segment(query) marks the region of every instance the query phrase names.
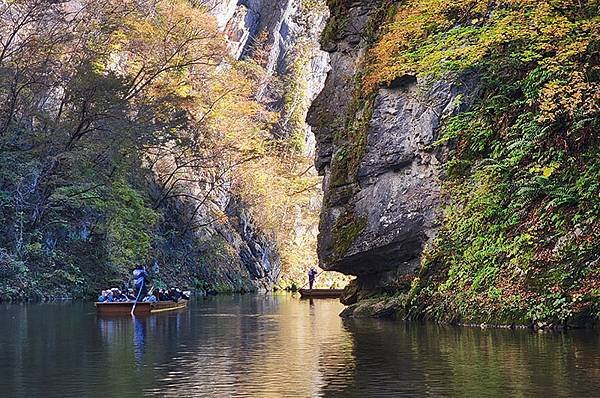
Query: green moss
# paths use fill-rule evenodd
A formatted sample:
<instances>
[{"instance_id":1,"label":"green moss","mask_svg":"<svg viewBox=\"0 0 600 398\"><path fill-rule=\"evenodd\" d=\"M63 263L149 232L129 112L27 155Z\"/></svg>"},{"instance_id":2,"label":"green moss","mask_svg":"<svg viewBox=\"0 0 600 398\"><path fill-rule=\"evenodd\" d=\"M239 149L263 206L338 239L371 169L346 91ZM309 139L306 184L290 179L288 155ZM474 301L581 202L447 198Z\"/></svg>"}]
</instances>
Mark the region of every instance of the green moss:
<instances>
[{"instance_id":1,"label":"green moss","mask_svg":"<svg viewBox=\"0 0 600 398\"><path fill-rule=\"evenodd\" d=\"M363 300L351 307L351 314L353 317L360 318L374 317L379 318L402 318L404 315L404 310L408 296L401 294L393 296L383 295L371 297Z\"/></svg>"},{"instance_id":2,"label":"green moss","mask_svg":"<svg viewBox=\"0 0 600 398\"><path fill-rule=\"evenodd\" d=\"M599 41L590 38L598 28L597 12L591 3L574 7L560 1L552 7L543 2L516 1L500 9L493 3L483 1L452 3L428 0L414 0L400 5L394 24L389 25L371 54L364 82L368 89L376 90L380 84L407 73L431 77L475 73L481 81L479 95L469 110L447 118L439 133L441 137L437 144L450 149L443 190L447 200L438 237L423 258L421 271L411 290L409 312L414 317L426 317L449 322L473 322L527 323L539 320L561 323L585 317L599 319L598 289L600 278L594 259L600 248L596 238L600 217L600 181L598 108L593 105L598 82L597 64L594 60ZM348 151L346 164L349 170L353 153Z\"/></svg>"},{"instance_id":3,"label":"green moss","mask_svg":"<svg viewBox=\"0 0 600 398\"><path fill-rule=\"evenodd\" d=\"M353 211L347 211L337 219L332 229L333 247L333 252L337 260L338 259L344 256L354 242L364 230L367 224L367 220L366 217L357 216Z\"/></svg>"},{"instance_id":4,"label":"green moss","mask_svg":"<svg viewBox=\"0 0 600 398\"><path fill-rule=\"evenodd\" d=\"M347 12L351 4L351 0L327 0L327 5L330 11L330 17L321 35L321 46L325 48L329 47L335 40L337 36L347 25L349 21Z\"/></svg>"}]
</instances>

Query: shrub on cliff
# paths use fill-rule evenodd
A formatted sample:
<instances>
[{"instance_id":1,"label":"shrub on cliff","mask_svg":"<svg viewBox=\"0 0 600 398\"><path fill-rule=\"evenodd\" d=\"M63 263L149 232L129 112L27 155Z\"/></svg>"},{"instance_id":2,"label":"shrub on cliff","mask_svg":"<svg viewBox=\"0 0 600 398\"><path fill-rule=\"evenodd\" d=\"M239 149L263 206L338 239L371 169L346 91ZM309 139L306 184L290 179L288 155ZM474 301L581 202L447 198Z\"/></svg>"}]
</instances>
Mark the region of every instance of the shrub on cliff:
<instances>
[{"instance_id":1,"label":"shrub on cliff","mask_svg":"<svg viewBox=\"0 0 600 398\"><path fill-rule=\"evenodd\" d=\"M444 189L447 198L441 230L430 251L424 255L421 279L414 286L412 308L416 315L448 320L498 320L524 322L542 320L563 321L599 318L600 272L599 260L600 206L599 115L600 91L598 55L600 26L597 1L560 0L545 2L531 0L471 1L411 0L400 5L392 22L385 26L378 42L368 54L364 85L367 92L400 76L434 77L449 74L476 73L480 79L481 95L471 109L447 120L440 132L440 144L450 143L452 148Z\"/></svg>"}]
</instances>

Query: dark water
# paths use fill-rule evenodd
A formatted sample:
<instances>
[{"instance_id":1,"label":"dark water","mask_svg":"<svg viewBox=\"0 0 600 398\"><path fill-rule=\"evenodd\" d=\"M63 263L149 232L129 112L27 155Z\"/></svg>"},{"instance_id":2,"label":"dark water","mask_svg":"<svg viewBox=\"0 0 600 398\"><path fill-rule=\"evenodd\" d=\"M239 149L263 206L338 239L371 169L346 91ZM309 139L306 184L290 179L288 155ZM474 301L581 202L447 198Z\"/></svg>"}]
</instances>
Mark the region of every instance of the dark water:
<instances>
[{"instance_id":1,"label":"dark water","mask_svg":"<svg viewBox=\"0 0 600 398\"><path fill-rule=\"evenodd\" d=\"M145 396L198 397L374 397L379 396L408 397L576 397L600 397L600 333L587 331L576 331L560 334L535 334L528 331L485 330L387 322L374 320L344 321L337 316L342 307L336 300L301 301L291 296L255 296L247 295L197 299L183 312L134 319L126 318L98 319L91 304L73 303L38 305L0 305L0 395L10 397L137 397Z\"/></svg>"}]
</instances>

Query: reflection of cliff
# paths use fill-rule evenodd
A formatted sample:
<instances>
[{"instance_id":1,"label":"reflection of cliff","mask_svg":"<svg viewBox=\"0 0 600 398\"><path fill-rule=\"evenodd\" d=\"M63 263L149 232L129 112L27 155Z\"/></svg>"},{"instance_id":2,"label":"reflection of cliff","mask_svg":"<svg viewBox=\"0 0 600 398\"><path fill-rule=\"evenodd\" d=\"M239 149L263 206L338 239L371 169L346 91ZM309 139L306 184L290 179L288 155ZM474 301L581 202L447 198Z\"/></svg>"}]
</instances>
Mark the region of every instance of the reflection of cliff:
<instances>
[{"instance_id":1,"label":"reflection of cliff","mask_svg":"<svg viewBox=\"0 0 600 398\"><path fill-rule=\"evenodd\" d=\"M169 389L171 395L186 394L195 390L202 394L221 397L240 396L272 397L293 396L303 397L318 396L322 386L328 384L330 380L339 378L339 373L352 369L352 341L340 326L342 321L336 315L340 307L339 303L332 301L303 302L299 306L297 299L287 296L272 297L266 296L257 297L244 296L216 300L214 308L199 316L193 318L192 327L202 343L191 352L185 353L172 361L168 374L157 383L165 383L181 374L185 374L184 380Z\"/></svg>"},{"instance_id":2,"label":"reflection of cliff","mask_svg":"<svg viewBox=\"0 0 600 398\"><path fill-rule=\"evenodd\" d=\"M420 324L357 319L344 319L344 327L352 338L355 369L342 390L335 384L323 387L324 397L367 396L460 396L471 397L494 396L537 396L544 397L585 395L587 380L597 379L600 359L594 359L587 354L594 339L591 335L572 336L567 334L535 334L525 330L483 330L472 328L459 328Z\"/></svg>"},{"instance_id":3,"label":"reflection of cliff","mask_svg":"<svg viewBox=\"0 0 600 398\"><path fill-rule=\"evenodd\" d=\"M322 386L327 384L332 378L337 379L340 372L344 372L353 366L352 343L347 334L340 327L341 319L331 316L339 307L338 303L315 300L314 302L303 301L300 309L294 298L268 298L267 307L275 306L278 311L267 311L271 315L264 315L251 322L257 333L262 336L259 346L255 348L254 360L245 368L249 377L244 382L243 390L253 391L252 396L275 397L287 396L310 397L319 396Z\"/></svg>"}]
</instances>

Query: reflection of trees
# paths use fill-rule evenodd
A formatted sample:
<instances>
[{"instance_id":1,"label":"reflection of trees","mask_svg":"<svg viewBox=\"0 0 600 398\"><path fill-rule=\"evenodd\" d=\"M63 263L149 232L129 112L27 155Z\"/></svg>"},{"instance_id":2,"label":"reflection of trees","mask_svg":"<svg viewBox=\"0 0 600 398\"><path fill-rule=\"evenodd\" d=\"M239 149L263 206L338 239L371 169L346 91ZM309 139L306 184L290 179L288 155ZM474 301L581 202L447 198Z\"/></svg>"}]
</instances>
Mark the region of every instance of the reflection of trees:
<instances>
[{"instance_id":1,"label":"reflection of trees","mask_svg":"<svg viewBox=\"0 0 600 398\"><path fill-rule=\"evenodd\" d=\"M0 307L0 373L0 395L23 396L67 395L72 396L258 396L344 397L395 396L591 396L600 389L598 345L600 336L596 332L574 331L562 334L534 334L528 331L486 330L370 320L341 320L337 315L342 306L335 301L298 301L288 296L231 296L207 299L182 312L142 317L97 318L90 306L74 304Z\"/></svg>"},{"instance_id":2,"label":"reflection of trees","mask_svg":"<svg viewBox=\"0 0 600 398\"><path fill-rule=\"evenodd\" d=\"M340 388L333 384L324 387L324 396L455 396L588 396L590 392L600 387L598 372L600 368L600 357L593 355L599 336L582 332L540 335L524 330L510 330L459 328L419 324L347 319L343 324L354 340L355 369L350 381Z\"/></svg>"}]
</instances>

